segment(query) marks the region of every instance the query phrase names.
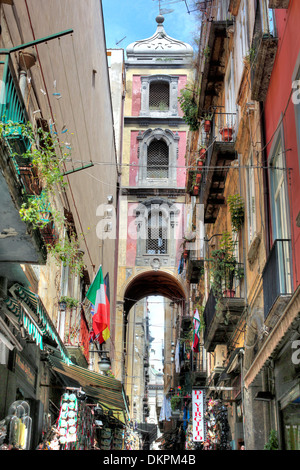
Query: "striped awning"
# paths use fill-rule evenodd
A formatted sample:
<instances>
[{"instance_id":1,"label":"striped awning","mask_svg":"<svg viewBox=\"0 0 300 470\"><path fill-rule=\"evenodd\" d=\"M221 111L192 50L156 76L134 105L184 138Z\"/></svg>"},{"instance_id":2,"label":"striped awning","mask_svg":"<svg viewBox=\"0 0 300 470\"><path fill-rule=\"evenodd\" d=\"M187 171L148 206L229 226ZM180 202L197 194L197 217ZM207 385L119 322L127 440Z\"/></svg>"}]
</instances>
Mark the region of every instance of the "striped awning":
<instances>
[{"instance_id":1,"label":"striped awning","mask_svg":"<svg viewBox=\"0 0 300 470\"><path fill-rule=\"evenodd\" d=\"M53 370L70 379L70 386L74 386L75 381L84 391L89 397L96 399L99 403L112 410L115 417L125 423L125 415L127 412L127 408L126 401L122 384L120 381L114 378L108 377L73 364L68 365L55 356L50 356L49 360Z\"/></svg>"},{"instance_id":2,"label":"striped awning","mask_svg":"<svg viewBox=\"0 0 300 470\"><path fill-rule=\"evenodd\" d=\"M34 336L34 339L40 347L41 350L43 350L42 338L44 335L49 337L56 343L62 357L66 363L71 363L68 352L60 338L58 333L40 298L38 295L23 287L15 283L14 288L14 292L17 298L15 299L8 297L5 301L7 308L20 320L28 326L28 331L31 336ZM22 307L21 302L33 313L35 318L31 318L29 314L25 312Z\"/></svg>"}]
</instances>

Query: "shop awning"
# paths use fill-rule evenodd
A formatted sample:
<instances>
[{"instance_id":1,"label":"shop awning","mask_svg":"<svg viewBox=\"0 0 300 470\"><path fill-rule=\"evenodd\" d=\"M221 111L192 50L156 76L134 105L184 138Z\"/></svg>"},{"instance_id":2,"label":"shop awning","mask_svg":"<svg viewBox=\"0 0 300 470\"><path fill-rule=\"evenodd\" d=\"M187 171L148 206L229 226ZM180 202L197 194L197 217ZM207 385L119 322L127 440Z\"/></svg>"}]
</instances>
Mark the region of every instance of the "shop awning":
<instances>
[{"instance_id":1,"label":"shop awning","mask_svg":"<svg viewBox=\"0 0 300 470\"><path fill-rule=\"evenodd\" d=\"M16 297L16 298L9 297L4 300L6 306L24 325L29 334L39 347L43 351L43 336L47 336L52 339L56 343L62 357L66 363L71 363L69 355L63 343L60 338L58 333L39 296L22 286L15 284L12 288ZM25 307L30 311L33 316L32 317L28 311L26 312ZM24 304L22 307L22 301Z\"/></svg>"},{"instance_id":2,"label":"shop awning","mask_svg":"<svg viewBox=\"0 0 300 470\"><path fill-rule=\"evenodd\" d=\"M49 359L53 369L61 375L70 379L70 386L74 386L75 381L79 387L81 387L88 396L95 399L101 405L113 411L114 416L125 424L125 417L128 412L127 407L126 400L122 384L120 381L114 378L108 377L73 364L68 365L55 356L50 356Z\"/></svg>"}]
</instances>

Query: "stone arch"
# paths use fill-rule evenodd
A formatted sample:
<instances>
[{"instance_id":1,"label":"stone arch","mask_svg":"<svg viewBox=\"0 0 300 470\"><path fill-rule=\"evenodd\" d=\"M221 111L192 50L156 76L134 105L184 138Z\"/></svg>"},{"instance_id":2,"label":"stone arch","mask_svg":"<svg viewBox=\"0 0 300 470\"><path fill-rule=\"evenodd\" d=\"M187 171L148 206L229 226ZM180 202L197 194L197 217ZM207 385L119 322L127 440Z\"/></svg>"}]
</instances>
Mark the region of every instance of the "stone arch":
<instances>
[{"instance_id":1,"label":"stone arch","mask_svg":"<svg viewBox=\"0 0 300 470\"><path fill-rule=\"evenodd\" d=\"M123 298L123 308L125 315L126 315L135 303L144 298L151 295L160 295L173 301L184 302L188 299L186 288L178 277L170 271L158 269L143 269L130 277L122 287L119 293L119 298Z\"/></svg>"}]
</instances>

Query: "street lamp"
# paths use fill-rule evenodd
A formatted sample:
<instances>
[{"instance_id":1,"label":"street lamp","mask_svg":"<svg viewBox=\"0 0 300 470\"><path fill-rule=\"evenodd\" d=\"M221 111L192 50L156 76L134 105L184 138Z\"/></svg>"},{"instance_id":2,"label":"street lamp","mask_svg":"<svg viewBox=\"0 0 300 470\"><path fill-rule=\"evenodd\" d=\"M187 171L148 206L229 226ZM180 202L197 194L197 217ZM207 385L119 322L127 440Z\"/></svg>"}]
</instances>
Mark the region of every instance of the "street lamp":
<instances>
[{"instance_id":1,"label":"street lamp","mask_svg":"<svg viewBox=\"0 0 300 470\"><path fill-rule=\"evenodd\" d=\"M101 357L99 362L98 363L99 369L106 375L108 370L110 369L111 365L110 359L107 356L107 352L105 351L99 351Z\"/></svg>"},{"instance_id":2,"label":"street lamp","mask_svg":"<svg viewBox=\"0 0 300 470\"><path fill-rule=\"evenodd\" d=\"M99 355L100 359L98 362L99 370L105 374L106 375L107 375L107 371L110 369L111 365L111 363L109 358L107 355L108 351L104 351L100 349L101 350L98 349L94 350L90 350L89 352L93 353L97 353Z\"/></svg>"}]
</instances>

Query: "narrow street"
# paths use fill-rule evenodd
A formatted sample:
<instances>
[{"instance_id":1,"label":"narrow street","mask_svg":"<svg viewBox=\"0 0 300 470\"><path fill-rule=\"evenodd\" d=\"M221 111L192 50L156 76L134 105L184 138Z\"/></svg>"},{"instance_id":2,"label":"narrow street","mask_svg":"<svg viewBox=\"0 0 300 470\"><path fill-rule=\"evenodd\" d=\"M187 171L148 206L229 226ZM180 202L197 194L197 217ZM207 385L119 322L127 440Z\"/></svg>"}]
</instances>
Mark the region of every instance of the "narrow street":
<instances>
[{"instance_id":1,"label":"narrow street","mask_svg":"<svg viewBox=\"0 0 300 470\"><path fill-rule=\"evenodd\" d=\"M200 465L204 458L200 451L223 451L300 450L300 3L296 0L139 0L2 0L0 8L0 450L101 451L93 458L105 465Z\"/></svg>"}]
</instances>

